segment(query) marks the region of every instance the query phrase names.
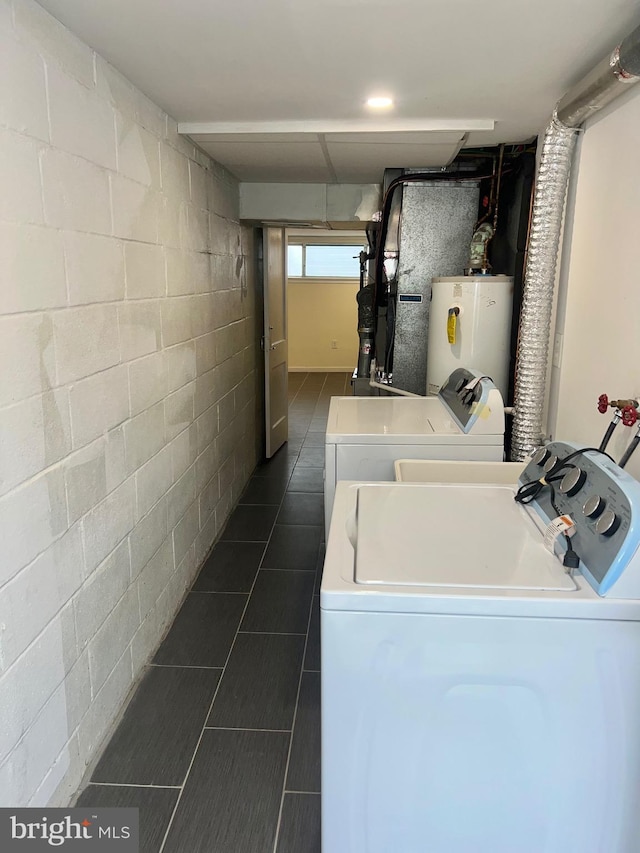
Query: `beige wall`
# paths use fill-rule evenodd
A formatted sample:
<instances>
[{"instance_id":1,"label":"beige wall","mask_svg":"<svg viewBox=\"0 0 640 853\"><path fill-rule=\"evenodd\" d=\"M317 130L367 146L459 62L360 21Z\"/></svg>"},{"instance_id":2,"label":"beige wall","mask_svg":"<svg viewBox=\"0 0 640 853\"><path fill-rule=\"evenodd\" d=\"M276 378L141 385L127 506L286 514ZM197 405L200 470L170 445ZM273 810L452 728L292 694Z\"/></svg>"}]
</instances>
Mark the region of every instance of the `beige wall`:
<instances>
[{"instance_id":1,"label":"beige wall","mask_svg":"<svg viewBox=\"0 0 640 853\"><path fill-rule=\"evenodd\" d=\"M288 315L289 369L293 371L352 371L357 364L358 348L356 295L359 285L359 280L318 280L308 279L303 282L289 279L287 290ZM332 350L331 341L337 341L337 348Z\"/></svg>"},{"instance_id":2,"label":"beige wall","mask_svg":"<svg viewBox=\"0 0 640 853\"><path fill-rule=\"evenodd\" d=\"M597 446L612 415L601 416L596 409L597 398L602 392L614 397L640 397L640 287L638 283L638 235L640 231L640 206L637 199L640 182L640 92L636 88L588 123L581 138L569 196L560 282L557 331L564 336L560 367L552 367L549 431L555 438L573 440ZM617 460L636 430L619 426L609 448ZM628 465L629 472L640 478L640 449Z\"/></svg>"},{"instance_id":3,"label":"beige wall","mask_svg":"<svg viewBox=\"0 0 640 853\"><path fill-rule=\"evenodd\" d=\"M175 122L32 0L0 0L0 50L5 86L0 105L0 806L67 804L132 687L156 647L256 463L259 385L253 233L238 223L238 184L228 173L177 134Z\"/></svg>"}]
</instances>

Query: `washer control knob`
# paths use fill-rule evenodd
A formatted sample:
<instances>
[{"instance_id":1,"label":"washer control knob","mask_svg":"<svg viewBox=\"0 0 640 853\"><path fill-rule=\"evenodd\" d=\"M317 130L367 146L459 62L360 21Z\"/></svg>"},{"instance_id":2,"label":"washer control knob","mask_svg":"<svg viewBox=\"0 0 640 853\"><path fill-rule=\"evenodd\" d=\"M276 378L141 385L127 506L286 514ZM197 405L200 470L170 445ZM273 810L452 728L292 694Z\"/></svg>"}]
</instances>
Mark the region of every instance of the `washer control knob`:
<instances>
[{"instance_id":1,"label":"washer control knob","mask_svg":"<svg viewBox=\"0 0 640 853\"><path fill-rule=\"evenodd\" d=\"M587 477L586 472L577 467L568 471L562 479L560 483L560 492L570 497L575 495L583 486Z\"/></svg>"},{"instance_id":2,"label":"washer control knob","mask_svg":"<svg viewBox=\"0 0 640 853\"><path fill-rule=\"evenodd\" d=\"M554 469L558 462L558 457L555 455L550 455L544 464L543 469L545 473L550 473Z\"/></svg>"},{"instance_id":3,"label":"washer control knob","mask_svg":"<svg viewBox=\"0 0 640 853\"><path fill-rule=\"evenodd\" d=\"M585 502L583 506L583 513L588 518L595 519L601 515L606 506L606 500L601 496L593 493Z\"/></svg>"},{"instance_id":4,"label":"washer control knob","mask_svg":"<svg viewBox=\"0 0 640 853\"><path fill-rule=\"evenodd\" d=\"M607 537L611 536L616 532L620 525L620 519L614 511L610 509L605 509L596 522L595 529L597 533Z\"/></svg>"},{"instance_id":5,"label":"washer control knob","mask_svg":"<svg viewBox=\"0 0 640 853\"><path fill-rule=\"evenodd\" d=\"M546 448L542 447L536 450L532 456L532 462L540 466L542 466L546 462L550 454Z\"/></svg>"}]
</instances>

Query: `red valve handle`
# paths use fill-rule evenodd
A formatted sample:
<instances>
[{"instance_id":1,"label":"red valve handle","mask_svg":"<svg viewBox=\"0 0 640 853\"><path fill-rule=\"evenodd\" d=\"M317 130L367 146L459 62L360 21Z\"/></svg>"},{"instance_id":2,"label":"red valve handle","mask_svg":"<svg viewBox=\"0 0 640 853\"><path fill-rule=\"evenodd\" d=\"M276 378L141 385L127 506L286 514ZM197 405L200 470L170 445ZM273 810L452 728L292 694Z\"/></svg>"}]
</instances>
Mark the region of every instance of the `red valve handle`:
<instances>
[{"instance_id":1,"label":"red valve handle","mask_svg":"<svg viewBox=\"0 0 640 853\"><path fill-rule=\"evenodd\" d=\"M602 394L598 399L597 407L599 412L604 414L607 410L609 402L607 394Z\"/></svg>"},{"instance_id":2,"label":"red valve handle","mask_svg":"<svg viewBox=\"0 0 640 853\"><path fill-rule=\"evenodd\" d=\"M633 426L636 422L638 418L638 414L636 409L632 406L628 405L622 409L622 422L624 426Z\"/></svg>"}]
</instances>

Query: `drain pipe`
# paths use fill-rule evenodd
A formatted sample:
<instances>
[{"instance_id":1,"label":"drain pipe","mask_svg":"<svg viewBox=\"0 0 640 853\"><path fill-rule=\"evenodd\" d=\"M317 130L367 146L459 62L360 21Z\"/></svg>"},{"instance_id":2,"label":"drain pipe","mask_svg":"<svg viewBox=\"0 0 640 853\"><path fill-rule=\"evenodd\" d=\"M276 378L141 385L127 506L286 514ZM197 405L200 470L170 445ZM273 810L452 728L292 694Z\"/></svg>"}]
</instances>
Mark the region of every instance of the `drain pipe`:
<instances>
[{"instance_id":1,"label":"drain pipe","mask_svg":"<svg viewBox=\"0 0 640 853\"><path fill-rule=\"evenodd\" d=\"M511 457L512 461L521 461L542 443L542 418L545 396L549 341L557 261L567 188L578 130L585 121L640 80L640 25L608 56L558 102L551 121L545 133L536 185L523 292L517 353Z\"/></svg>"}]
</instances>

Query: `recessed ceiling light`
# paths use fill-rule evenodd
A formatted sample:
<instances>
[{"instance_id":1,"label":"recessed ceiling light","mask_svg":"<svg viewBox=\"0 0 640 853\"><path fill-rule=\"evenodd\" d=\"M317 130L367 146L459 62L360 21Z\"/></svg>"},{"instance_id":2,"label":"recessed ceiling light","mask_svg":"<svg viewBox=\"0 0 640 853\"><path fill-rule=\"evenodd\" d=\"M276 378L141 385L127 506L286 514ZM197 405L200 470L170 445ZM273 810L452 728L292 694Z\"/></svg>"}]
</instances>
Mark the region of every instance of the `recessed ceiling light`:
<instances>
[{"instance_id":1,"label":"recessed ceiling light","mask_svg":"<svg viewBox=\"0 0 640 853\"><path fill-rule=\"evenodd\" d=\"M392 106L393 102L392 98L384 96L379 96L377 97L372 97L368 98L366 103L368 107L375 108L387 108Z\"/></svg>"}]
</instances>

